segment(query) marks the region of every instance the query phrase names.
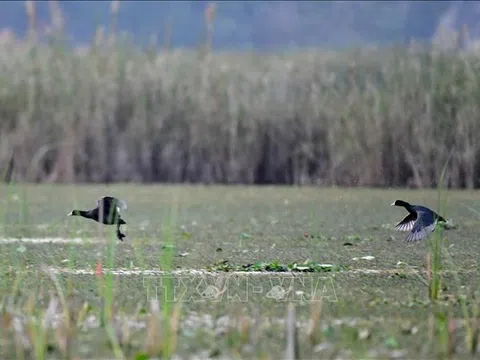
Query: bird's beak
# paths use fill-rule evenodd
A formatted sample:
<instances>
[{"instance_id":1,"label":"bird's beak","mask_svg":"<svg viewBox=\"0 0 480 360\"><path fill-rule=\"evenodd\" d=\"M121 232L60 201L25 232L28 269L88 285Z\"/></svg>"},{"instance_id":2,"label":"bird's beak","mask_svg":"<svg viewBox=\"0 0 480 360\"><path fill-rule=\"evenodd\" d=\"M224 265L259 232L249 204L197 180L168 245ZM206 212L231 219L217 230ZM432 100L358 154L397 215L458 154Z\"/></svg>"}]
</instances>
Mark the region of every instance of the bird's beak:
<instances>
[{"instance_id":1,"label":"bird's beak","mask_svg":"<svg viewBox=\"0 0 480 360\"><path fill-rule=\"evenodd\" d=\"M395 202L394 202L390 205L393 206L395 205Z\"/></svg>"},{"instance_id":2,"label":"bird's beak","mask_svg":"<svg viewBox=\"0 0 480 360\"><path fill-rule=\"evenodd\" d=\"M71 212L66 215L68 216L73 216L73 211L71 211Z\"/></svg>"}]
</instances>

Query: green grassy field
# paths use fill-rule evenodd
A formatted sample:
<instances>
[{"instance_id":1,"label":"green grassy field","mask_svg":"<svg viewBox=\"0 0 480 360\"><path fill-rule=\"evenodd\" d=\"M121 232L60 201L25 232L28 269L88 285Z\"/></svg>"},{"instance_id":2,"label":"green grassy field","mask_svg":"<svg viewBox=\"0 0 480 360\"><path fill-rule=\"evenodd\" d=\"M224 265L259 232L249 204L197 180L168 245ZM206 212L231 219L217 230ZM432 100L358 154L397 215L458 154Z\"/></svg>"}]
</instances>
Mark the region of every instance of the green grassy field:
<instances>
[{"instance_id":1,"label":"green grassy field","mask_svg":"<svg viewBox=\"0 0 480 360\"><path fill-rule=\"evenodd\" d=\"M194 358L284 358L287 345L286 309L289 303L295 305L298 334L296 345L300 358L466 358L476 345L478 279L477 266L479 253L480 191L448 191L442 214L458 227L445 232L441 292L438 300L429 300L426 254L430 251L428 241L407 245L403 241L405 235L392 227L406 215L405 209L389 206L396 198L437 209L438 192L434 190L403 190L300 188L289 187L151 186L118 185L112 186L16 186L0 187L0 276L2 315L0 327L0 358L110 358L143 359L159 357ZM90 220L65 216L74 208L85 209L94 207L98 198L108 194L127 200L128 208L124 214L126 239L122 242L116 241L114 227L100 225Z\"/></svg>"}]
</instances>

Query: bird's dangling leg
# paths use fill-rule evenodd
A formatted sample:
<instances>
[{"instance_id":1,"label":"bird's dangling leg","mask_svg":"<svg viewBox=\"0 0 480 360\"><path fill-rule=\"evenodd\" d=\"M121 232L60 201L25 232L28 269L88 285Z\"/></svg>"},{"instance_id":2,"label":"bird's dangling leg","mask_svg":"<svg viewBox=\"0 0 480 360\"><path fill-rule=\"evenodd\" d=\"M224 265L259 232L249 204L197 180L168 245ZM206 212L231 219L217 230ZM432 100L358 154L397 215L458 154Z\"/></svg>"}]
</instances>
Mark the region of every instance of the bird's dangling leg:
<instances>
[{"instance_id":1,"label":"bird's dangling leg","mask_svg":"<svg viewBox=\"0 0 480 360\"><path fill-rule=\"evenodd\" d=\"M127 236L126 235L120 232L120 224L117 224L117 238L121 241L123 241L123 238Z\"/></svg>"}]
</instances>

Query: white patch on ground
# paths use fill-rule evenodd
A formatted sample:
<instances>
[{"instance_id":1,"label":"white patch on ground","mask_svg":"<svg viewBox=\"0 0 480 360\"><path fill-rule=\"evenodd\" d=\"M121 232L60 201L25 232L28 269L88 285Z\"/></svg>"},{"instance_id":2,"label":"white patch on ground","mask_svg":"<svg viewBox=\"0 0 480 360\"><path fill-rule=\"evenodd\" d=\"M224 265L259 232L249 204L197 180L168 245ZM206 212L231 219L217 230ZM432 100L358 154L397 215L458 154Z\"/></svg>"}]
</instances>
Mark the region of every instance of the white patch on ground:
<instances>
[{"instance_id":1,"label":"white patch on ground","mask_svg":"<svg viewBox=\"0 0 480 360\"><path fill-rule=\"evenodd\" d=\"M301 276L307 274L312 274L311 272L278 272L256 271L234 271L228 272L200 270L194 269L181 269L169 271L154 269L141 270L139 269L117 269L111 270L103 268L102 273L110 273L113 275L127 276L144 275L200 275L223 276L229 276L233 275L238 276L273 276ZM353 274L372 274L376 275L401 274L418 274L425 273L425 270L409 269L353 269L331 273L338 274L344 273ZM48 268L54 273L67 273L77 275L95 275L97 271L89 269L52 268ZM477 270L461 270L462 273L473 272ZM319 272L314 274L323 274L327 275L331 272ZM441 273L453 273L454 271L445 270Z\"/></svg>"},{"instance_id":2,"label":"white patch on ground","mask_svg":"<svg viewBox=\"0 0 480 360\"><path fill-rule=\"evenodd\" d=\"M48 238L0 238L0 244L24 243L36 243L40 244L47 243L71 243L75 244L94 243L105 242L106 240L91 238L68 238L54 237Z\"/></svg>"},{"instance_id":3,"label":"white patch on ground","mask_svg":"<svg viewBox=\"0 0 480 360\"><path fill-rule=\"evenodd\" d=\"M375 258L374 256L368 255L369 256L365 256L358 258L360 257L355 257L351 259L354 261L358 261L359 259L364 260L374 260Z\"/></svg>"},{"instance_id":4,"label":"white patch on ground","mask_svg":"<svg viewBox=\"0 0 480 360\"><path fill-rule=\"evenodd\" d=\"M180 322L180 327L183 333L187 333L198 330L208 330L220 334L227 332L232 323L239 321L234 317L227 315L215 317L207 313L187 312L182 318ZM368 319L356 317L352 317L336 318L325 320L321 330L325 330L331 326L337 327L344 326L354 327L365 326L370 326L379 323L381 324L388 323L398 324L404 320L398 317L377 317L375 316ZM129 328L136 330L144 329L148 326L145 321L134 316L123 316L115 315L113 323L114 327L119 328L124 324ZM261 329L269 328L272 326L285 326L285 319L277 317L266 317L254 318L250 316L242 316L242 319L247 321L251 324L255 324ZM64 319L64 315L59 306L55 306L49 314L49 320L46 324L48 328L56 328L59 324L60 320ZM98 328L100 325L100 319L94 315L88 315L80 326L85 330ZM297 320L296 323L298 330L303 333L307 333L310 326L310 320ZM14 314L14 321L16 325L22 328L29 319L29 316L25 316ZM452 319L457 328L461 328L465 325L463 319Z\"/></svg>"}]
</instances>

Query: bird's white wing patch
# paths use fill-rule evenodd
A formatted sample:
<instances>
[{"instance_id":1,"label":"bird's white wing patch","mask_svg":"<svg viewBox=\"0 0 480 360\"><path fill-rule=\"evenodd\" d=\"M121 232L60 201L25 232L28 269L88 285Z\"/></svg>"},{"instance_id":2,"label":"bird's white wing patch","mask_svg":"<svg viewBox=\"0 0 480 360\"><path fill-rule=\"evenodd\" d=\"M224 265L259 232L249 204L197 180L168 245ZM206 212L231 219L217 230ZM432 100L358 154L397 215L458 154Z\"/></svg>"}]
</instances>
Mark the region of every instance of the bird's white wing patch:
<instances>
[{"instance_id":1,"label":"bird's white wing patch","mask_svg":"<svg viewBox=\"0 0 480 360\"><path fill-rule=\"evenodd\" d=\"M423 229L417 232L411 233L407 236L405 240L407 243L419 241L425 238L426 237L426 233Z\"/></svg>"},{"instance_id":2,"label":"bird's white wing patch","mask_svg":"<svg viewBox=\"0 0 480 360\"><path fill-rule=\"evenodd\" d=\"M408 235L405 240L408 243L422 240L429 236L434 230L435 228L435 224L431 224L431 225L425 227L418 231L413 232Z\"/></svg>"},{"instance_id":3,"label":"bird's white wing patch","mask_svg":"<svg viewBox=\"0 0 480 360\"><path fill-rule=\"evenodd\" d=\"M413 215L409 213L409 214L404 217L395 227L396 230L403 231L410 231L413 229L416 219ZM411 220L406 222L405 221L409 219Z\"/></svg>"},{"instance_id":4,"label":"bird's white wing patch","mask_svg":"<svg viewBox=\"0 0 480 360\"><path fill-rule=\"evenodd\" d=\"M127 204L125 200L121 200L119 199L117 204L117 209L118 211L122 210L126 210L127 208Z\"/></svg>"},{"instance_id":5,"label":"bird's white wing patch","mask_svg":"<svg viewBox=\"0 0 480 360\"><path fill-rule=\"evenodd\" d=\"M400 224L399 224L394 228L400 231L411 231L413 228L415 221L416 220L412 220L412 221L406 223Z\"/></svg>"}]
</instances>

